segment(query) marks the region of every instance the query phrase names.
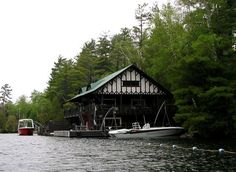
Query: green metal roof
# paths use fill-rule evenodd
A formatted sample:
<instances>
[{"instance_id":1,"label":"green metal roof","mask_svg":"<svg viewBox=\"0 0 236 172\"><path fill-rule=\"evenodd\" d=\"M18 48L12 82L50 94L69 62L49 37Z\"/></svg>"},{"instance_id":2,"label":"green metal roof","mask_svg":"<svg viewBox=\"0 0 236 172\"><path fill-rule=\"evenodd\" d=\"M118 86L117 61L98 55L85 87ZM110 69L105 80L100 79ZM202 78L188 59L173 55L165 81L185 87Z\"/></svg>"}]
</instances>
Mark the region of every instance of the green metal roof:
<instances>
[{"instance_id":1,"label":"green metal roof","mask_svg":"<svg viewBox=\"0 0 236 172\"><path fill-rule=\"evenodd\" d=\"M130 67L134 65L130 65L126 67L109 75L101 79L96 82L92 83L86 87L81 88L81 93L77 95L69 100L67 101L72 101L78 98L93 92L97 90L99 88L104 85L112 79L114 78Z\"/></svg>"},{"instance_id":2,"label":"green metal roof","mask_svg":"<svg viewBox=\"0 0 236 172\"><path fill-rule=\"evenodd\" d=\"M134 65L133 64L124 68L109 75L101 79L96 82L90 84L86 87L81 88L80 90L80 94L79 94L68 100L69 101L73 102L82 97L89 94L94 92L103 86L114 78L116 77L129 68L131 68L131 67L138 71L140 74L144 76L160 88L165 92L165 94L171 97L173 97L173 95L166 89L163 86L156 82L156 81L146 74L141 70Z\"/></svg>"}]
</instances>

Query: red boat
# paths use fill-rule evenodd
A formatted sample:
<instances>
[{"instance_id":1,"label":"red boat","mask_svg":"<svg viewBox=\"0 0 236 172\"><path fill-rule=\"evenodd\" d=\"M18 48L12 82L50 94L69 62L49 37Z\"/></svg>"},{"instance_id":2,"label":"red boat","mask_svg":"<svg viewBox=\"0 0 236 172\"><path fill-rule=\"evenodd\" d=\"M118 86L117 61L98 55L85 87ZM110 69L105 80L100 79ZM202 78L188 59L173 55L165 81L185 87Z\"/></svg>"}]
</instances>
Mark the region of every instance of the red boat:
<instances>
[{"instance_id":1,"label":"red boat","mask_svg":"<svg viewBox=\"0 0 236 172\"><path fill-rule=\"evenodd\" d=\"M32 119L20 119L18 123L18 134L21 135L33 135L34 128L34 124Z\"/></svg>"}]
</instances>

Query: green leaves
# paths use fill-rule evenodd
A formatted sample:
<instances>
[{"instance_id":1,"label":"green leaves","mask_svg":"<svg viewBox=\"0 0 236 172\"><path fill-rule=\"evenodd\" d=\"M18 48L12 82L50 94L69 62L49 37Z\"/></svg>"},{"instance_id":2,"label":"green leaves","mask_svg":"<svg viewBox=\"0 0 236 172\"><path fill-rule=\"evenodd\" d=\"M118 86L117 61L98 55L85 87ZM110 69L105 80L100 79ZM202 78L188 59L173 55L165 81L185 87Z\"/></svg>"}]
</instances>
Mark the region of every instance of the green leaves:
<instances>
[{"instance_id":1,"label":"green leaves","mask_svg":"<svg viewBox=\"0 0 236 172\"><path fill-rule=\"evenodd\" d=\"M202 101L203 104L207 104L208 106L206 110L210 111L212 115L216 116L214 117L219 117L219 116L224 114L224 116L230 115L230 110L235 102L234 101L234 93L232 88L230 87L225 86L221 86L219 87L215 87L211 88L205 92L199 95L201 97Z\"/></svg>"},{"instance_id":2,"label":"green leaves","mask_svg":"<svg viewBox=\"0 0 236 172\"><path fill-rule=\"evenodd\" d=\"M123 28L122 30L121 28L121 32L113 36L111 40L111 49L110 58L112 65L112 71L116 71L129 65L130 64L136 63L140 64L140 60L138 54L138 52L133 43L132 37L131 34L131 30L127 28Z\"/></svg>"},{"instance_id":3,"label":"green leaves","mask_svg":"<svg viewBox=\"0 0 236 172\"><path fill-rule=\"evenodd\" d=\"M197 40L192 42L192 46L194 53L198 56L200 56L211 57L213 60L216 59L216 53L215 44L220 41L220 38L217 38L215 34L210 34L204 35L206 34L201 34L197 39Z\"/></svg>"},{"instance_id":4,"label":"green leaves","mask_svg":"<svg viewBox=\"0 0 236 172\"><path fill-rule=\"evenodd\" d=\"M5 130L9 132L13 132L13 133L17 131L17 125L18 123L16 117L13 115L9 115L7 120L6 123Z\"/></svg>"},{"instance_id":5,"label":"green leaves","mask_svg":"<svg viewBox=\"0 0 236 172\"><path fill-rule=\"evenodd\" d=\"M206 1L196 0L182 0L181 2L191 8L193 9L185 13L184 22L185 34L184 41L186 44L180 52L182 55L177 62L173 66L174 72L169 75L169 80L178 108L178 112L175 117L176 121L183 125L190 133L197 134L202 137L218 137L231 136L236 132L235 123L236 102L235 91L235 75L236 73L234 68L236 55L232 53L231 43L232 41L231 31L233 23L232 16L229 12L232 8L229 1L219 0Z\"/></svg>"},{"instance_id":6,"label":"green leaves","mask_svg":"<svg viewBox=\"0 0 236 172\"><path fill-rule=\"evenodd\" d=\"M207 137L210 135L204 131L208 128L207 126L209 122L208 115L207 113L184 113L180 114L176 114L176 117L173 119L175 119L177 123L182 123L183 127L187 129L189 134L195 135L199 135Z\"/></svg>"},{"instance_id":7,"label":"green leaves","mask_svg":"<svg viewBox=\"0 0 236 172\"><path fill-rule=\"evenodd\" d=\"M233 34L236 29L236 13L234 1L218 0L180 0L181 4L180 8L174 7L169 4L164 5L160 10L156 5L150 11L147 4L139 5L135 13L135 18L138 24L130 29L125 27L118 33L111 36L107 34L100 36L98 40L91 40L85 43L80 52L75 59L68 59L60 56L53 66L48 83L48 87L43 93L35 92L32 93L31 102L26 102L27 106L23 102L18 102L17 107L21 106L21 110L26 109L25 114L44 123L52 119L63 119L63 105L65 101L78 93L79 89L99 79L132 63L134 63L145 71L166 88L173 92L175 100L178 109L175 119L178 124L183 126L188 130L190 134L206 137L230 136L236 133L236 56L235 52L232 47L236 40ZM1 99L5 104L9 100L11 89L5 86L6 89L1 91ZM0 110L0 124L5 130L5 123L8 119ZM12 115L16 110L9 105L6 112ZM64 107L69 108L74 105L69 104L65 104Z\"/></svg>"},{"instance_id":8,"label":"green leaves","mask_svg":"<svg viewBox=\"0 0 236 172\"><path fill-rule=\"evenodd\" d=\"M152 20L153 28L149 40L147 40L144 52L144 56L146 57L146 61L147 71L159 81L163 84L168 87L171 83L169 78L175 70L174 66L179 60L182 56L181 54L182 48L185 44L186 33L183 26L180 16L176 9L168 4L161 10L155 10L153 15L154 17Z\"/></svg>"}]
</instances>

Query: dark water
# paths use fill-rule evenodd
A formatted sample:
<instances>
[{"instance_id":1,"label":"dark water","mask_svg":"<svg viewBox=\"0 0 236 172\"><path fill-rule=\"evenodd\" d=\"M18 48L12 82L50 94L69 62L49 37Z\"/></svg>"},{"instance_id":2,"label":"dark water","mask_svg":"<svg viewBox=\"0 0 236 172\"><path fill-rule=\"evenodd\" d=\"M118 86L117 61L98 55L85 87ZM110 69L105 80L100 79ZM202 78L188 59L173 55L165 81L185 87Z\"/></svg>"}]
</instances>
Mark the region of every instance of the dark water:
<instances>
[{"instance_id":1,"label":"dark water","mask_svg":"<svg viewBox=\"0 0 236 172\"><path fill-rule=\"evenodd\" d=\"M191 149L194 145L202 149L212 149L217 150L220 148L227 150L236 152L236 141L225 141L221 140L215 141L201 141L181 139L139 140L126 140L104 139L88 139L49 137L33 135L35 136L19 136L15 134L0 134L0 171L83 171L142 171L236 171L236 154L225 153L221 155L217 152L203 151L202 150L194 151ZM172 144L176 144L177 148L173 149Z\"/></svg>"}]
</instances>

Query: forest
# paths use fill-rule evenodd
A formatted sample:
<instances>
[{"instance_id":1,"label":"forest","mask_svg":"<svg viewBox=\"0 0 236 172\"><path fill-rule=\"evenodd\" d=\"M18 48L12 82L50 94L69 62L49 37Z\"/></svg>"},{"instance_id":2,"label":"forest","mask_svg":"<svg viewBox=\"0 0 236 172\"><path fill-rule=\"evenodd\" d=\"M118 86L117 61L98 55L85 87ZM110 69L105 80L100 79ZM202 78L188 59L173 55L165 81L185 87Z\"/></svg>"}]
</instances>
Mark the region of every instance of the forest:
<instances>
[{"instance_id":1,"label":"forest","mask_svg":"<svg viewBox=\"0 0 236 172\"><path fill-rule=\"evenodd\" d=\"M177 107L177 111L174 118L177 124L185 128L189 135L207 138L214 137L235 137L236 131L236 13L236 0L179 0L178 5L166 4L159 8L157 3L150 6L147 4L140 4L134 13L137 25L130 28L121 28L119 33L113 35L103 34L97 40L93 39L86 42L75 58L59 56L52 69L47 86L43 92L33 91L29 101L23 94L14 104L11 100L11 86L6 84L1 87L0 94L0 132L15 132L17 128L17 122L19 118L31 118L45 125L50 120L63 120L63 109L71 105L65 102L77 94L80 88L130 64L135 64L171 92L174 96L174 103Z\"/></svg>"}]
</instances>

